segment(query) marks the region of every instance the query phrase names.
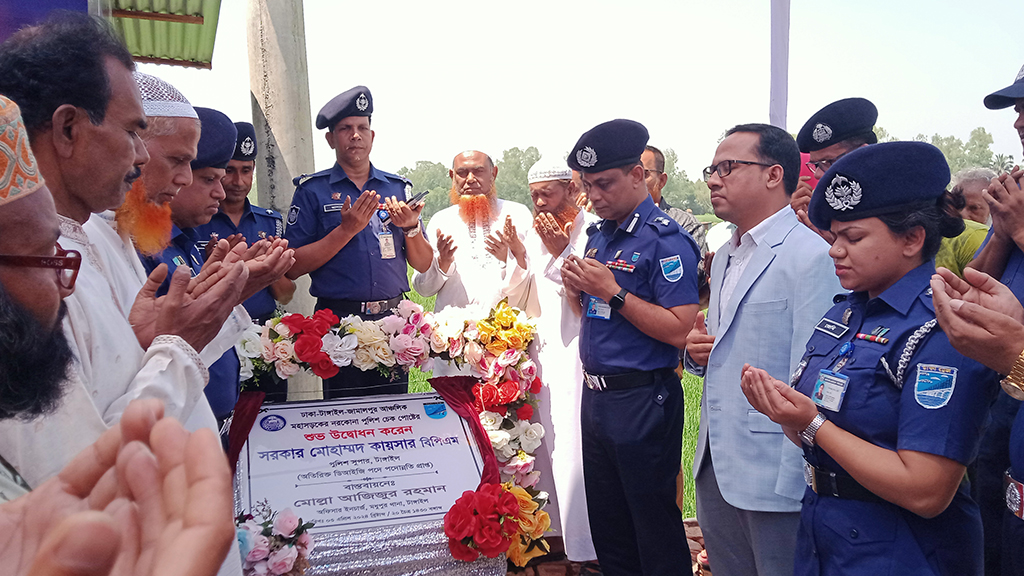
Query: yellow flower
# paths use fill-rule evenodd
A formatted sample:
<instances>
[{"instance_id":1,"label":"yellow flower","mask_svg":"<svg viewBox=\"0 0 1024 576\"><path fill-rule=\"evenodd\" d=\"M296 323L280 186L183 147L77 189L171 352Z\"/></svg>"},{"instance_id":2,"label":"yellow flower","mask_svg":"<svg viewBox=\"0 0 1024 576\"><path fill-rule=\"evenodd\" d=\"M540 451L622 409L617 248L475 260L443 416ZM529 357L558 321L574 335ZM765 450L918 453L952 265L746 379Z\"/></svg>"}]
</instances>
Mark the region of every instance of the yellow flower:
<instances>
[{"instance_id":1,"label":"yellow flower","mask_svg":"<svg viewBox=\"0 0 1024 576\"><path fill-rule=\"evenodd\" d=\"M516 332L512 330L509 330L502 335L503 340L508 343L509 347L514 349L519 350L523 349L525 343L523 338Z\"/></svg>"},{"instance_id":2,"label":"yellow flower","mask_svg":"<svg viewBox=\"0 0 1024 576\"><path fill-rule=\"evenodd\" d=\"M514 310L506 306L499 305L499 306L495 311L494 317L497 324L504 328L510 328L516 323L516 314Z\"/></svg>"},{"instance_id":3,"label":"yellow flower","mask_svg":"<svg viewBox=\"0 0 1024 576\"><path fill-rule=\"evenodd\" d=\"M522 533L532 539L537 539L542 537L544 533L550 529L550 518L547 512L539 510L533 514L521 515L519 524Z\"/></svg>"},{"instance_id":4,"label":"yellow flower","mask_svg":"<svg viewBox=\"0 0 1024 576\"><path fill-rule=\"evenodd\" d=\"M528 552L529 541L521 535L516 535L512 540L507 553L507 558L513 562L516 566L523 567L533 558L544 555L546 546L536 546Z\"/></svg>"},{"instance_id":5,"label":"yellow flower","mask_svg":"<svg viewBox=\"0 0 1024 576\"><path fill-rule=\"evenodd\" d=\"M513 486L509 491L516 497L519 504L520 511L519 516L523 517L527 515L532 515L538 508L538 504L534 501L532 496L523 488L519 486Z\"/></svg>"},{"instance_id":6,"label":"yellow flower","mask_svg":"<svg viewBox=\"0 0 1024 576\"><path fill-rule=\"evenodd\" d=\"M492 354L496 356L500 356L508 347L507 343L499 339L495 339L486 344L486 350Z\"/></svg>"}]
</instances>

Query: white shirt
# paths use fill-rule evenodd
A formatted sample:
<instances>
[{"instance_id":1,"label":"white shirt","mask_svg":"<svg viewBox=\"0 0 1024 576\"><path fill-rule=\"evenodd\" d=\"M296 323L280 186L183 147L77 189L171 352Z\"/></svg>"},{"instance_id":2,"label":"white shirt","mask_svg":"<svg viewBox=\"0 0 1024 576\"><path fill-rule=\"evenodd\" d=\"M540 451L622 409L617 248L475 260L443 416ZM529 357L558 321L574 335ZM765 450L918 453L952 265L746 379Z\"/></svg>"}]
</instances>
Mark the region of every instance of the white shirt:
<instances>
[{"instance_id":1,"label":"white shirt","mask_svg":"<svg viewBox=\"0 0 1024 576\"><path fill-rule=\"evenodd\" d=\"M506 217L510 216L520 238L524 238L525 232L530 229L532 218L529 209L521 204L498 199L497 204L497 216L492 222L467 224L460 216L458 206L451 206L434 215L427 226L426 238L436 249L430 269L423 273L415 272L412 280L413 288L425 298L436 294L435 312L451 306L460 307L474 306L491 307L508 295L509 287L506 278L511 272L508 268L508 262L515 263L515 258L508 254L505 264L486 251L485 238L503 227ZM436 246L437 231L452 236L456 248L453 262L447 271L440 271ZM468 367L461 371L441 361L434 361L434 376L470 374Z\"/></svg>"},{"instance_id":2,"label":"white shirt","mask_svg":"<svg viewBox=\"0 0 1024 576\"><path fill-rule=\"evenodd\" d=\"M735 230L727 245L729 249L727 266L724 274L719 303L720 313L729 302L746 266L757 247L774 224L781 216L784 211L790 209L788 205L760 222L740 237Z\"/></svg>"}]
</instances>

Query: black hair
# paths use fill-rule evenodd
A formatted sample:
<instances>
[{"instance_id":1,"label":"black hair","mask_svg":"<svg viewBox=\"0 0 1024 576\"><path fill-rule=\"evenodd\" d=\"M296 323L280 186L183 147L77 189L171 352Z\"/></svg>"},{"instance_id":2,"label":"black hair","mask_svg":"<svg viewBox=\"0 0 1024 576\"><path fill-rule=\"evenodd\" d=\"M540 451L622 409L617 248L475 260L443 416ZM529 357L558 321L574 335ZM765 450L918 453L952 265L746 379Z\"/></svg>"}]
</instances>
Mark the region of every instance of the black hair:
<instances>
[{"instance_id":1,"label":"black hair","mask_svg":"<svg viewBox=\"0 0 1024 576\"><path fill-rule=\"evenodd\" d=\"M655 162L655 169L660 172L664 174L666 161L664 154L657 148L651 145L645 146L645 151L651 152L654 156Z\"/></svg>"},{"instance_id":2,"label":"black hair","mask_svg":"<svg viewBox=\"0 0 1024 576\"><path fill-rule=\"evenodd\" d=\"M131 71L136 68L130 53L108 23L100 17L69 11L55 11L46 21L39 25L21 29L0 45L0 92L19 105L25 125L31 135L45 128L51 120L54 112L59 106L70 104L85 110L93 124L99 125L103 122L112 93L105 65L107 57L113 58Z\"/></svg>"},{"instance_id":3,"label":"black hair","mask_svg":"<svg viewBox=\"0 0 1024 576\"><path fill-rule=\"evenodd\" d=\"M954 207L952 196L949 192L945 192L935 203L903 211L877 216L889 229L895 235L902 236L908 233L916 227L922 227L925 232L925 239L922 248L922 261L927 261L933 259L939 250L941 242L944 237L955 237L962 233L965 229L964 221Z\"/></svg>"},{"instance_id":4,"label":"black hair","mask_svg":"<svg viewBox=\"0 0 1024 576\"><path fill-rule=\"evenodd\" d=\"M966 199L964 195L963 186L959 184L954 185L949 193L952 207L958 211L963 210L966 206Z\"/></svg>"},{"instance_id":5,"label":"black hair","mask_svg":"<svg viewBox=\"0 0 1024 576\"><path fill-rule=\"evenodd\" d=\"M622 171L623 175L627 175L637 166L643 167L642 162L638 161L624 165L618 168Z\"/></svg>"},{"instance_id":6,"label":"black hair","mask_svg":"<svg viewBox=\"0 0 1024 576\"><path fill-rule=\"evenodd\" d=\"M736 133L755 133L759 135L759 143L756 151L760 161L780 165L784 171L783 179L784 189L787 195L793 195L799 181L800 163L800 150L792 135L780 128L766 124L753 123L738 125L726 131L726 137Z\"/></svg>"}]
</instances>

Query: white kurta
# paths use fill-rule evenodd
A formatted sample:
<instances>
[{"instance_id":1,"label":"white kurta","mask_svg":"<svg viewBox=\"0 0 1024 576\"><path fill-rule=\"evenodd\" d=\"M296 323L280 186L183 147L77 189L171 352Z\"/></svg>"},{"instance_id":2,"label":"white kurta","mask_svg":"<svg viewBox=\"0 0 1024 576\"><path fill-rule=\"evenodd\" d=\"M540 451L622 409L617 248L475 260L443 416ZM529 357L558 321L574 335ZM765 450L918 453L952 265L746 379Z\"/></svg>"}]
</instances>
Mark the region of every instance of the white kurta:
<instances>
[{"instance_id":1,"label":"white kurta","mask_svg":"<svg viewBox=\"0 0 1024 576\"><path fill-rule=\"evenodd\" d=\"M456 247L453 263L447 271L440 271L436 249L430 269L423 273L415 272L412 281L413 288L421 295L428 297L436 294L435 312L451 306L462 307L477 305L490 308L507 295L510 283L507 277L516 259L509 254L504 264L486 251L485 238L503 227L507 215L511 217L521 240L531 225L532 217L528 208L521 204L498 199L497 204L497 217L493 222L468 224L461 219L457 205L441 210L430 219L426 232L428 241L435 246L438 231L451 236ZM435 360L433 376L472 375L471 368L465 367L460 370L453 364Z\"/></svg>"},{"instance_id":2,"label":"white kurta","mask_svg":"<svg viewBox=\"0 0 1024 576\"><path fill-rule=\"evenodd\" d=\"M544 384L541 394L537 414L546 431L542 447L547 445L551 460L538 467L543 471L549 470L554 489L549 509L553 526L560 525L567 558L579 562L597 559L591 536L583 478L580 412L583 378L582 366L578 352L580 321L566 297L561 276L561 267L568 254L583 256L587 240L586 228L598 218L582 210L577 216L570 234L570 243L561 254L552 255L531 226L524 242L527 252L527 266L525 270L514 263L510 277L509 297L524 302L526 312L537 319L536 345L539 374Z\"/></svg>"},{"instance_id":3,"label":"white kurta","mask_svg":"<svg viewBox=\"0 0 1024 576\"><path fill-rule=\"evenodd\" d=\"M197 352L180 337L165 335L156 337L147 350L142 349L128 321L128 314L145 278L142 266L126 238L120 237L106 221L94 213L87 224L88 230L73 220L60 217L61 235L59 241L63 248L80 251L83 258L74 293L64 300L67 307L64 329L76 358L66 395L56 413L28 422L0 421L0 452L31 486L37 486L56 474L82 450L97 440L108 427L117 422L129 402L141 398L159 398L165 403L165 415L183 421L189 430L207 427L218 433L215 418L202 390L209 381L207 369ZM250 322L247 314L241 317L234 313L215 341L204 350L204 356L218 357L235 341ZM232 550L221 569L220 575L241 574L237 545Z\"/></svg>"}]
</instances>

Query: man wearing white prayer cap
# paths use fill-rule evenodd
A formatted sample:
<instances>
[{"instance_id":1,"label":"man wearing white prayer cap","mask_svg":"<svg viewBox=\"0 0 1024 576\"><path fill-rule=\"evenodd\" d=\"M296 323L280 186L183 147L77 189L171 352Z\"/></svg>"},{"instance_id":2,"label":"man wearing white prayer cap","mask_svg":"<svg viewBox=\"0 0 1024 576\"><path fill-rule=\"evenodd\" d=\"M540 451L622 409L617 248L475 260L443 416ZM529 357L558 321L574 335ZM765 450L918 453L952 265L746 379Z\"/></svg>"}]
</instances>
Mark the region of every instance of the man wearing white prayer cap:
<instances>
[{"instance_id":1,"label":"man wearing white prayer cap","mask_svg":"<svg viewBox=\"0 0 1024 576\"><path fill-rule=\"evenodd\" d=\"M548 156L540 159L527 173L534 215L533 226L525 233L525 267L512 260L513 270L509 277L510 301L520 300L529 315L537 318L537 358L540 377L546 385L539 394L538 417L547 432L542 449L550 453L550 465L551 475L541 475L541 489L547 477L553 481L552 504L547 509L552 518L552 528L561 533L567 558L575 562L595 561L596 557L590 531L583 477L580 425L580 406L583 381L582 368L578 352L579 318L566 298L562 283L561 268L564 258L571 254L582 256L587 240L586 228L599 218L575 206L577 190L567 163L559 157Z\"/></svg>"}]
</instances>

